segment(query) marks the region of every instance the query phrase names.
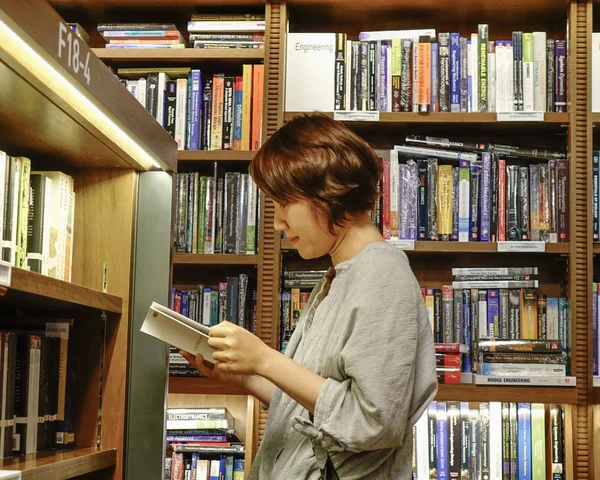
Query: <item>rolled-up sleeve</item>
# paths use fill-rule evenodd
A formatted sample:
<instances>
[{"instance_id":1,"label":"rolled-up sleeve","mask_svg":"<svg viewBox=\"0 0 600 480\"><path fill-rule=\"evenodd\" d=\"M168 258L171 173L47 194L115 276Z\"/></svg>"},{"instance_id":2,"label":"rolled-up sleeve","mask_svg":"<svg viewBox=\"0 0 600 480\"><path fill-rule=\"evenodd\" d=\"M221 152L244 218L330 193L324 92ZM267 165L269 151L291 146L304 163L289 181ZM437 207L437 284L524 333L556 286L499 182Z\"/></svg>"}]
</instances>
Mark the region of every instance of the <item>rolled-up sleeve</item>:
<instances>
[{"instance_id":1,"label":"rolled-up sleeve","mask_svg":"<svg viewBox=\"0 0 600 480\"><path fill-rule=\"evenodd\" d=\"M318 397L312 422L306 419L297 419L296 428L311 437L314 443L329 451L346 451L355 452L391 448L401 445L406 432L413 394L416 356L418 345L420 305L421 299L420 293L414 282L397 277L383 278L377 276L377 268L355 283L348 295L348 300L339 313L347 338L338 360L344 381L327 378Z\"/></svg>"}]
</instances>

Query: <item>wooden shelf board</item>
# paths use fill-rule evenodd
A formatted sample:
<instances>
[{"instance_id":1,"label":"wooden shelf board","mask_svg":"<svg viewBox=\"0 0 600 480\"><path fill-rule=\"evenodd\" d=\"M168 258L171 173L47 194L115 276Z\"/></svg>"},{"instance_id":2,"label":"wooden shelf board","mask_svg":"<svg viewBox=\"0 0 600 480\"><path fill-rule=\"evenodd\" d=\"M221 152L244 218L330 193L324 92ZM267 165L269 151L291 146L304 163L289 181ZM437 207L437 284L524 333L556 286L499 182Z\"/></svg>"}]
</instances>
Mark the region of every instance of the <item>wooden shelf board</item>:
<instances>
[{"instance_id":1,"label":"wooden shelf board","mask_svg":"<svg viewBox=\"0 0 600 480\"><path fill-rule=\"evenodd\" d=\"M93 448L82 449L35 454L2 460L1 470L22 471L22 480L52 480L62 478L70 478L101 470L116 465L116 449L100 450Z\"/></svg>"},{"instance_id":2,"label":"wooden shelf board","mask_svg":"<svg viewBox=\"0 0 600 480\"><path fill-rule=\"evenodd\" d=\"M57 42L61 18L48 3L31 0L7 2L0 11L0 18L61 76L52 72L44 77L45 68L34 69L26 56L12 43L0 52L0 84L8 86L0 90L0 148L10 154L51 159L77 167L126 167L138 170L148 170L154 168L149 160L131 156L116 136L111 136L101 127L100 120L91 113L94 109L74 95L70 89L65 87L61 77L78 90L107 117L141 146L165 169L176 171L177 143L149 114L93 53L89 53L88 65L90 76L89 85L82 74L83 68L76 73L67 64L66 46L59 57ZM85 63L90 48L80 41L79 60Z\"/></svg>"},{"instance_id":3,"label":"wooden shelf board","mask_svg":"<svg viewBox=\"0 0 600 480\"><path fill-rule=\"evenodd\" d=\"M458 242L436 241L426 241L418 242L415 242L415 251L405 250L409 255L417 252L428 253L497 253L497 244L493 242ZM545 254L569 254L569 243L549 243L545 245L546 250ZM281 240L281 250L295 250L296 248L290 244L286 238Z\"/></svg>"},{"instance_id":4,"label":"wooden shelf board","mask_svg":"<svg viewBox=\"0 0 600 480\"><path fill-rule=\"evenodd\" d=\"M12 273L11 286L4 291L0 286L0 293L4 293L0 298L0 304L5 302L38 307L49 307L53 309L72 309L83 307L121 314L123 303L122 298L79 285L59 280L21 269L13 268Z\"/></svg>"},{"instance_id":5,"label":"wooden shelf board","mask_svg":"<svg viewBox=\"0 0 600 480\"><path fill-rule=\"evenodd\" d=\"M204 60L227 61L236 60L241 61L248 60L248 61L264 59L264 49L206 49L184 48L160 49L120 49L92 48L97 57L107 62L116 63L116 62L127 63L145 62L166 63L189 63Z\"/></svg>"},{"instance_id":6,"label":"wooden shelf board","mask_svg":"<svg viewBox=\"0 0 600 480\"><path fill-rule=\"evenodd\" d=\"M239 387L225 383L202 377L179 377L169 376L169 394L204 394L227 395L248 395L247 391Z\"/></svg>"},{"instance_id":7,"label":"wooden shelf board","mask_svg":"<svg viewBox=\"0 0 600 480\"><path fill-rule=\"evenodd\" d=\"M256 254L252 255L222 254L174 254L172 260L173 265L258 265L262 256Z\"/></svg>"},{"instance_id":8,"label":"wooden shelf board","mask_svg":"<svg viewBox=\"0 0 600 480\"><path fill-rule=\"evenodd\" d=\"M130 9L141 8L158 8L163 7L174 8L172 0L51 0L48 2L57 9L70 8L84 8L92 11L104 9L109 7L116 8L122 7ZM177 7L189 6L198 8L215 6L223 8L224 4L223 0L177 0ZM225 2L227 7L234 6L264 6L265 0L234 0Z\"/></svg>"},{"instance_id":9,"label":"wooden shelf board","mask_svg":"<svg viewBox=\"0 0 600 480\"><path fill-rule=\"evenodd\" d=\"M527 126L531 128L541 125L556 124L560 125L569 123L569 113L546 113L544 122L498 122L496 113L446 113L438 112L424 113L402 112L380 112L379 117L379 123L387 124L391 123L404 124L481 124L495 124L504 126L519 125ZM285 112L283 120L288 121L302 112ZM369 124L374 122L347 122L352 124L356 123ZM331 117L333 117L333 112L322 112Z\"/></svg>"},{"instance_id":10,"label":"wooden shelf board","mask_svg":"<svg viewBox=\"0 0 600 480\"><path fill-rule=\"evenodd\" d=\"M224 150L180 150L178 153L178 161L183 162L206 161L251 161L254 157L257 151L246 151Z\"/></svg>"},{"instance_id":11,"label":"wooden shelf board","mask_svg":"<svg viewBox=\"0 0 600 480\"><path fill-rule=\"evenodd\" d=\"M518 386L490 386L463 384L456 385L448 384L440 384L438 387L438 392L436 396L437 401L493 402L514 402L519 401L524 402L543 403L577 404L577 393L576 388L570 387L540 387Z\"/></svg>"}]
</instances>

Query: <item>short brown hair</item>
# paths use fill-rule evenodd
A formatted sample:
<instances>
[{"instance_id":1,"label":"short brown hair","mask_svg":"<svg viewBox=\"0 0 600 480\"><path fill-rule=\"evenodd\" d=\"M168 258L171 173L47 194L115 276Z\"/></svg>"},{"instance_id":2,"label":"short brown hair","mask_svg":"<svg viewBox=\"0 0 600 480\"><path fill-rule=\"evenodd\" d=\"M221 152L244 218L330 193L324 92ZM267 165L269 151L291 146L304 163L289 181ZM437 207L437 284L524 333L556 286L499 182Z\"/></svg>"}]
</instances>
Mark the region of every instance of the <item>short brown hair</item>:
<instances>
[{"instance_id":1,"label":"short brown hair","mask_svg":"<svg viewBox=\"0 0 600 480\"><path fill-rule=\"evenodd\" d=\"M257 153L250 165L250 173L259 188L268 196L280 204L285 204L291 201L305 199L310 201L327 216L329 229L333 231L334 225L341 225L348 215L366 212L373 209L379 197L378 184L382 171L382 161L367 143L344 125L321 113L311 113L298 115L285 124L266 141Z\"/></svg>"}]
</instances>

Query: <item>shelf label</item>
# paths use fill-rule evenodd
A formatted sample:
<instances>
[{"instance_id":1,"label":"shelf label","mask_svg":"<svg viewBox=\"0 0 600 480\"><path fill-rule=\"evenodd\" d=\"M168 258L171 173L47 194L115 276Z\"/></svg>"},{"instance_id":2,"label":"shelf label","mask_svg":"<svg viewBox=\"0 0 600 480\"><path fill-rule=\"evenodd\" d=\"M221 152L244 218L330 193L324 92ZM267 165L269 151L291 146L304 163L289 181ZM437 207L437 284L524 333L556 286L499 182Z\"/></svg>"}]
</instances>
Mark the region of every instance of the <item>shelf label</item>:
<instances>
[{"instance_id":1,"label":"shelf label","mask_svg":"<svg viewBox=\"0 0 600 480\"><path fill-rule=\"evenodd\" d=\"M513 112L497 112L497 122L508 122L512 121L519 122L527 121L536 122L543 122L545 117L543 111L517 111Z\"/></svg>"},{"instance_id":2,"label":"shelf label","mask_svg":"<svg viewBox=\"0 0 600 480\"><path fill-rule=\"evenodd\" d=\"M59 338L65 340L69 340L69 330L70 324L67 322L47 322L46 325L46 331L45 333L46 337Z\"/></svg>"},{"instance_id":3,"label":"shelf label","mask_svg":"<svg viewBox=\"0 0 600 480\"><path fill-rule=\"evenodd\" d=\"M11 263L4 261L0 261L0 286L9 287L11 286L11 281L12 267Z\"/></svg>"},{"instance_id":4,"label":"shelf label","mask_svg":"<svg viewBox=\"0 0 600 480\"><path fill-rule=\"evenodd\" d=\"M91 76L89 64L90 56L90 49L82 43L79 38L71 28L59 21L58 42L57 50L59 58L67 68L77 75L81 74L89 85L91 81ZM86 47L82 49L82 44Z\"/></svg>"},{"instance_id":5,"label":"shelf label","mask_svg":"<svg viewBox=\"0 0 600 480\"><path fill-rule=\"evenodd\" d=\"M545 252L546 243L542 241L507 241L505 242L497 242L497 252Z\"/></svg>"},{"instance_id":6,"label":"shelf label","mask_svg":"<svg viewBox=\"0 0 600 480\"><path fill-rule=\"evenodd\" d=\"M379 111L334 111L333 118L337 121L349 121L366 122L364 121L378 122L380 117Z\"/></svg>"},{"instance_id":7,"label":"shelf label","mask_svg":"<svg viewBox=\"0 0 600 480\"><path fill-rule=\"evenodd\" d=\"M388 240L387 242L393 246L394 247L403 250L414 250L415 248L415 241L413 240Z\"/></svg>"},{"instance_id":8,"label":"shelf label","mask_svg":"<svg viewBox=\"0 0 600 480\"><path fill-rule=\"evenodd\" d=\"M103 265L102 287L102 293L107 293L108 291L108 270L109 266L108 262L104 262Z\"/></svg>"}]
</instances>

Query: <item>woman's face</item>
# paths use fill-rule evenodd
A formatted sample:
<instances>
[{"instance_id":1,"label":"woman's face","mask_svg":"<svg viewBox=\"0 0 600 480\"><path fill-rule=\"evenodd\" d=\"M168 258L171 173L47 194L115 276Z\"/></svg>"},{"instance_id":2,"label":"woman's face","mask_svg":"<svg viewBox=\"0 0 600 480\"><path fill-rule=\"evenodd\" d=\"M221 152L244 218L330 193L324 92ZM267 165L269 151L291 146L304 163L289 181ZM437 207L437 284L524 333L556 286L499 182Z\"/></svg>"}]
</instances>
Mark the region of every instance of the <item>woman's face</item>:
<instances>
[{"instance_id":1,"label":"woman's face","mask_svg":"<svg viewBox=\"0 0 600 480\"><path fill-rule=\"evenodd\" d=\"M313 209L309 201L305 200L291 202L285 205L281 205L274 201L275 209L274 228L278 231L283 231L289 242L295 247L302 258L306 259L317 258L329 254L332 250L339 236L330 233L327 224L326 218L317 209Z\"/></svg>"}]
</instances>

